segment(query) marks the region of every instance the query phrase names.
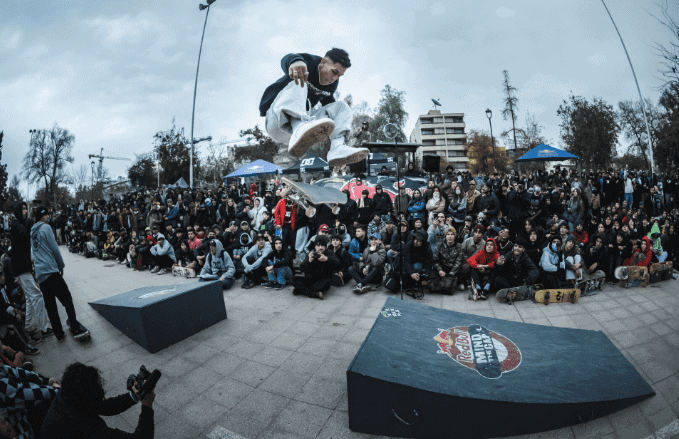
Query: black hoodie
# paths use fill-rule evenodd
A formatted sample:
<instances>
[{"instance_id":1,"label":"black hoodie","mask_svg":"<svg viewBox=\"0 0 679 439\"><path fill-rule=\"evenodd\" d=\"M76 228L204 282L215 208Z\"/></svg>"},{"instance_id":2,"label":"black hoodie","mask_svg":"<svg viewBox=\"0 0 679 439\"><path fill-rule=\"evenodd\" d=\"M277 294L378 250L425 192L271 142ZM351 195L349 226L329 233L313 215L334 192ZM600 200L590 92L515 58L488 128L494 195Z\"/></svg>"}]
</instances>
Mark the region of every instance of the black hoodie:
<instances>
[{"instance_id":1,"label":"black hoodie","mask_svg":"<svg viewBox=\"0 0 679 439\"><path fill-rule=\"evenodd\" d=\"M32 271L31 251L30 240L30 231L35 221L29 218L23 219L22 210L23 206L27 206L26 202L17 202L14 206L14 211L15 219L12 224L11 229L11 243L12 276L17 277L25 273Z\"/></svg>"}]
</instances>

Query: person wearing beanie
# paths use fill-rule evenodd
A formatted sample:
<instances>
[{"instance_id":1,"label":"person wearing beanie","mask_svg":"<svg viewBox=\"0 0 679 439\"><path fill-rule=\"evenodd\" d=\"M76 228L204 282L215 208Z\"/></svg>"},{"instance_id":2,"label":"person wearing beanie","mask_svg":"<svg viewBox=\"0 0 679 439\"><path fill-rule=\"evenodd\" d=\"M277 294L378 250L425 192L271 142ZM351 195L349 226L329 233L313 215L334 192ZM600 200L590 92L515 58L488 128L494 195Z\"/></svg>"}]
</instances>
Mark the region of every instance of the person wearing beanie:
<instances>
[{"instance_id":1,"label":"person wearing beanie","mask_svg":"<svg viewBox=\"0 0 679 439\"><path fill-rule=\"evenodd\" d=\"M434 284L434 290L441 291L447 294L452 295L458 283L458 275L461 270L464 260L461 246L456 240L456 229L451 226L446 228L443 242L437 246L436 252L434 255L434 271L437 275Z\"/></svg>"},{"instance_id":2,"label":"person wearing beanie","mask_svg":"<svg viewBox=\"0 0 679 439\"><path fill-rule=\"evenodd\" d=\"M235 282L234 277L236 270L229 253L223 249L222 243L218 239L214 239L209 242L210 249L210 253L206 256L205 261L199 275L199 282L215 281L217 280L221 283L222 289L230 289Z\"/></svg>"},{"instance_id":3,"label":"person wearing beanie","mask_svg":"<svg viewBox=\"0 0 679 439\"><path fill-rule=\"evenodd\" d=\"M384 275L384 268L386 257L386 251L381 241L381 237L378 233L374 233L369 236L370 244L364 251L360 260L358 267L349 267L349 275L358 283L352 291L357 294L364 294L371 289L370 283L380 285Z\"/></svg>"},{"instance_id":4,"label":"person wearing beanie","mask_svg":"<svg viewBox=\"0 0 679 439\"><path fill-rule=\"evenodd\" d=\"M583 278L583 261L580 253L579 248L576 244L576 239L574 235L570 233L565 240L561 250L561 264L565 270L566 282L574 284Z\"/></svg>"},{"instance_id":5,"label":"person wearing beanie","mask_svg":"<svg viewBox=\"0 0 679 439\"><path fill-rule=\"evenodd\" d=\"M468 259L476 254L483 249L484 243L483 236L484 230L483 226L477 224L473 229L471 236L465 239L461 245L461 247L463 254L463 261L462 268L458 277L458 285L463 285L470 281L471 268L468 262Z\"/></svg>"},{"instance_id":6,"label":"person wearing beanie","mask_svg":"<svg viewBox=\"0 0 679 439\"><path fill-rule=\"evenodd\" d=\"M498 290L526 285L530 286L536 284L540 275L540 272L530 257L526 254L525 249L528 243L522 236L515 240L512 250L499 257L495 264L496 269L495 288Z\"/></svg>"},{"instance_id":7,"label":"person wearing beanie","mask_svg":"<svg viewBox=\"0 0 679 439\"><path fill-rule=\"evenodd\" d=\"M495 263L498 259L500 255L497 249L496 241L491 238L487 238L482 249L474 255L468 258L467 262L471 268L470 272L471 276L471 290L470 299L474 294L483 300L487 300L489 293L490 295L495 273Z\"/></svg>"},{"instance_id":8,"label":"person wearing beanie","mask_svg":"<svg viewBox=\"0 0 679 439\"><path fill-rule=\"evenodd\" d=\"M323 301L324 295L331 288L333 274L338 271L340 263L333 251L327 247L327 239L323 236L318 236L315 242L315 249L308 256L300 266L301 271L304 273L304 277L296 277L293 283L292 295L305 295L311 298L317 298Z\"/></svg>"},{"instance_id":9,"label":"person wearing beanie","mask_svg":"<svg viewBox=\"0 0 679 439\"><path fill-rule=\"evenodd\" d=\"M575 226L575 230L571 233L575 238L578 247L584 247L588 243L589 237L588 233L584 229L582 220L578 220Z\"/></svg>"},{"instance_id":10,"label":"person wearing beanie","mask_svg":"<svg viewBox=\"0 0 679 439\"><path fill-rule=\"evenodd\" d=\"M176 261L175 253L173 247L166 240L163 234L157 234L157 244L152 247L150 251L154 261L155 266L151 271L151 273L156 273L160 275L165 274L170 272L171 268Z\"/></svg>"},{"instance_id":11,"label":"person wearing beanie","mask_svg":"<svg viewBox=\"0 0 679 439\"><path fill-rule=\"evenodd\" d=\"M405 270L403 278L403 289L408 290L423 286L430 290L432 289L432 282L435 278L434 267L434 261L430 246L427 243L427 235L423 232L414 232L413 236L413 240L406 245L403 256L403 266ZM396 263L388 280L385 284L386 288L394 292L398 291L400 284L397 273L401 272L400 266L401 258L396 258ZM412 292L406 291L406 294L412 295Z\"/></svg>"},{"instance_id":12,"label":"person wearing beanie","mask_svg":"<svg viewBox=\"0 0 679 439\"><path fill-rule=\"evenodd\" d=\"M562 241L559 235L553 235L543 250L542 256L540 262L540 272L541 284L543 284L545 288L552 289L561 287L565 281L564 270L560 263L561 256L560 254Z\"/></svg>"}]
</instances>

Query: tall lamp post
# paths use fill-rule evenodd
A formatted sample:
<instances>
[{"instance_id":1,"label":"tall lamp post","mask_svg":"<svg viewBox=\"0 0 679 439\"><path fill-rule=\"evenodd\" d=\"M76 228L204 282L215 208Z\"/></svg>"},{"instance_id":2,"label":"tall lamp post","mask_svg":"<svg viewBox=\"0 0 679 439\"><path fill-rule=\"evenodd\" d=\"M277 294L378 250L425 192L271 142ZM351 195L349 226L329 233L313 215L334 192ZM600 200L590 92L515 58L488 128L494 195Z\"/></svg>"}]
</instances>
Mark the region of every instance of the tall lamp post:
<instances>
[{"instance_id":1,"label":"tall lamp post","mask_svg":"<svg viewBox=\"0 0 679 439\"><path fill-rule=\"evenodd\" d=\"M495 153L495 147L493 134L492 127L492 120L491 122L492 116L492 111L488 108L485 112L488 118L490 126L491 138L492 145L493 151L493 169L495 169L496 160Z\"/></svg>"},{"instance_id":2,"label":"tall lamp post","mask_svg":"<svg viewBox=\"0 0 679 439\"><path fill-rule=\"evenodd\" d=\"M191 141L190 164L190 188L193 189L193 165L194 143L194 131L195 109L196 96L198 75L203 42L207 20L209 13L209 6L217 0L207 0L207 5L199 4L199 10L201 11L207 9L201 41L199 52L197 68L195 82L194 87L193 106L192 111L191 134Z\"/></svg>"},{"instance_id":3,"label":"tall lamp post","mask_svg":"<svg viewBox=\"0 0 679 439\"><path fill-rule=\"evenodd\" d=\"M94 199L93 195L94 187L94 173L95 165L94 161L91 161L91 182L92 180L91 189L91 197L92 203Z\"/></svg>"},{"instance_id":4,"label":"tall lamp post","mask_svg":"<svg viewBox=\"0 0 679 439\"><path fill-rule=\"evenodd\" d=\"M30 200L30 181L27 177L27 191L26 195L27 199L27 213L30 218L31 213L30 209L31 205ZM29 132L31 135L31 142L28 148L32 147L32 146L34 139L34 135L37 134L37 129L30 129Z\"/></svg>"}]
</instances>

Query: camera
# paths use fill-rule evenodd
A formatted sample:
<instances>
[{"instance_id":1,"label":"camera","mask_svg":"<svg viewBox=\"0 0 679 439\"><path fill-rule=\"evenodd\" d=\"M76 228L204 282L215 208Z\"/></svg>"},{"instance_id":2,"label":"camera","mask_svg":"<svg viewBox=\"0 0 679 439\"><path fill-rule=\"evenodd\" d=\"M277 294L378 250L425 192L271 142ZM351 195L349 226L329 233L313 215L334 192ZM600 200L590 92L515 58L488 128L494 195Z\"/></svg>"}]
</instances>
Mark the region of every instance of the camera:
<instances>
[{"instance_id":1,"label":"camera","mask_svg":"<svg viewBox=\"0 0 679 439\"><path fill-rule=\"evenodd\" d=\"M311 251L309 254L312 260L313 259L317 259L318 257L318 255L316 251Z\"/></svg>"},{"instance_id":2,"label":"camera","mask_svg":"<svg viewBox=\"0 0 679 439\"><path fill-rule=\"evenodd\" d=\"M130 374L127 379L127 390L132 391L135 384L138 390L139 400L143 399L149 391L150 392L155 387L159 379L162 375L160 371L156 368L153 372L149 372L144 365L141 365L138 375Z\"/></svg>"}]
</instances>

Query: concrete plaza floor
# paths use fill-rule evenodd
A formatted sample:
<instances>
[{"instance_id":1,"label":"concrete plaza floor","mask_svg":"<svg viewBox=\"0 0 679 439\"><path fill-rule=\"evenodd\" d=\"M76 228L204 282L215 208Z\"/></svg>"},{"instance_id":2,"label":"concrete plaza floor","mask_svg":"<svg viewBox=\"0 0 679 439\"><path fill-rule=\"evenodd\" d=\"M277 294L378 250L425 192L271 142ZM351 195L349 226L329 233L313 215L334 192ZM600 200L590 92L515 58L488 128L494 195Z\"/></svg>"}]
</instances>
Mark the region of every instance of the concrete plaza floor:
<instances>
[{"instance_id":1,"label":"concrete plaza floor","mask_svg":"<svg viewBox=\"0 0 679 439\"><path fill-rule=\"evenodd\" d=\"M124 392L127 375L138 371L141 364L162 370L163 375L158 385L155 403L156 438L267 438L308 438L329 439L376 437L352 432L348 425L346 371L389 294L382 288L362 296L353 295L352 284L331 290L323 301L292 295L290 287L280 291L261 288L241 289L240 282L224 294L228 319L155 354L150 354L115 328L89 306L88 302L107 297L139 287L188 283L196 280L133 271L114 262L89 259L68 253L62 245L62 254L66 262L65 279L74 297L78 317L92 333L92 341L81 344L70 337L61 345L53 337L37 345L43 352L33 358L37 371L47 376L60 377L66 365L76 360L98 367L105 378L107 395L114 396ZM603 331L654 389L658 395L625 410L578 426L527 436L531 438L679 438L679 282L672 280L644 288L623 289L607 285L599 294L581 299L578 304L554 304L547 307L527 301L510 306L493 300L472 302L459 292L452 296L429 295L421 302L438 308L520 322ZM134 431L140 411L138 406L120 415L105 419L108 424L129 432ZM64 309L60 307L62 321L66 319Z\"/></svg>"}]
</instances>

